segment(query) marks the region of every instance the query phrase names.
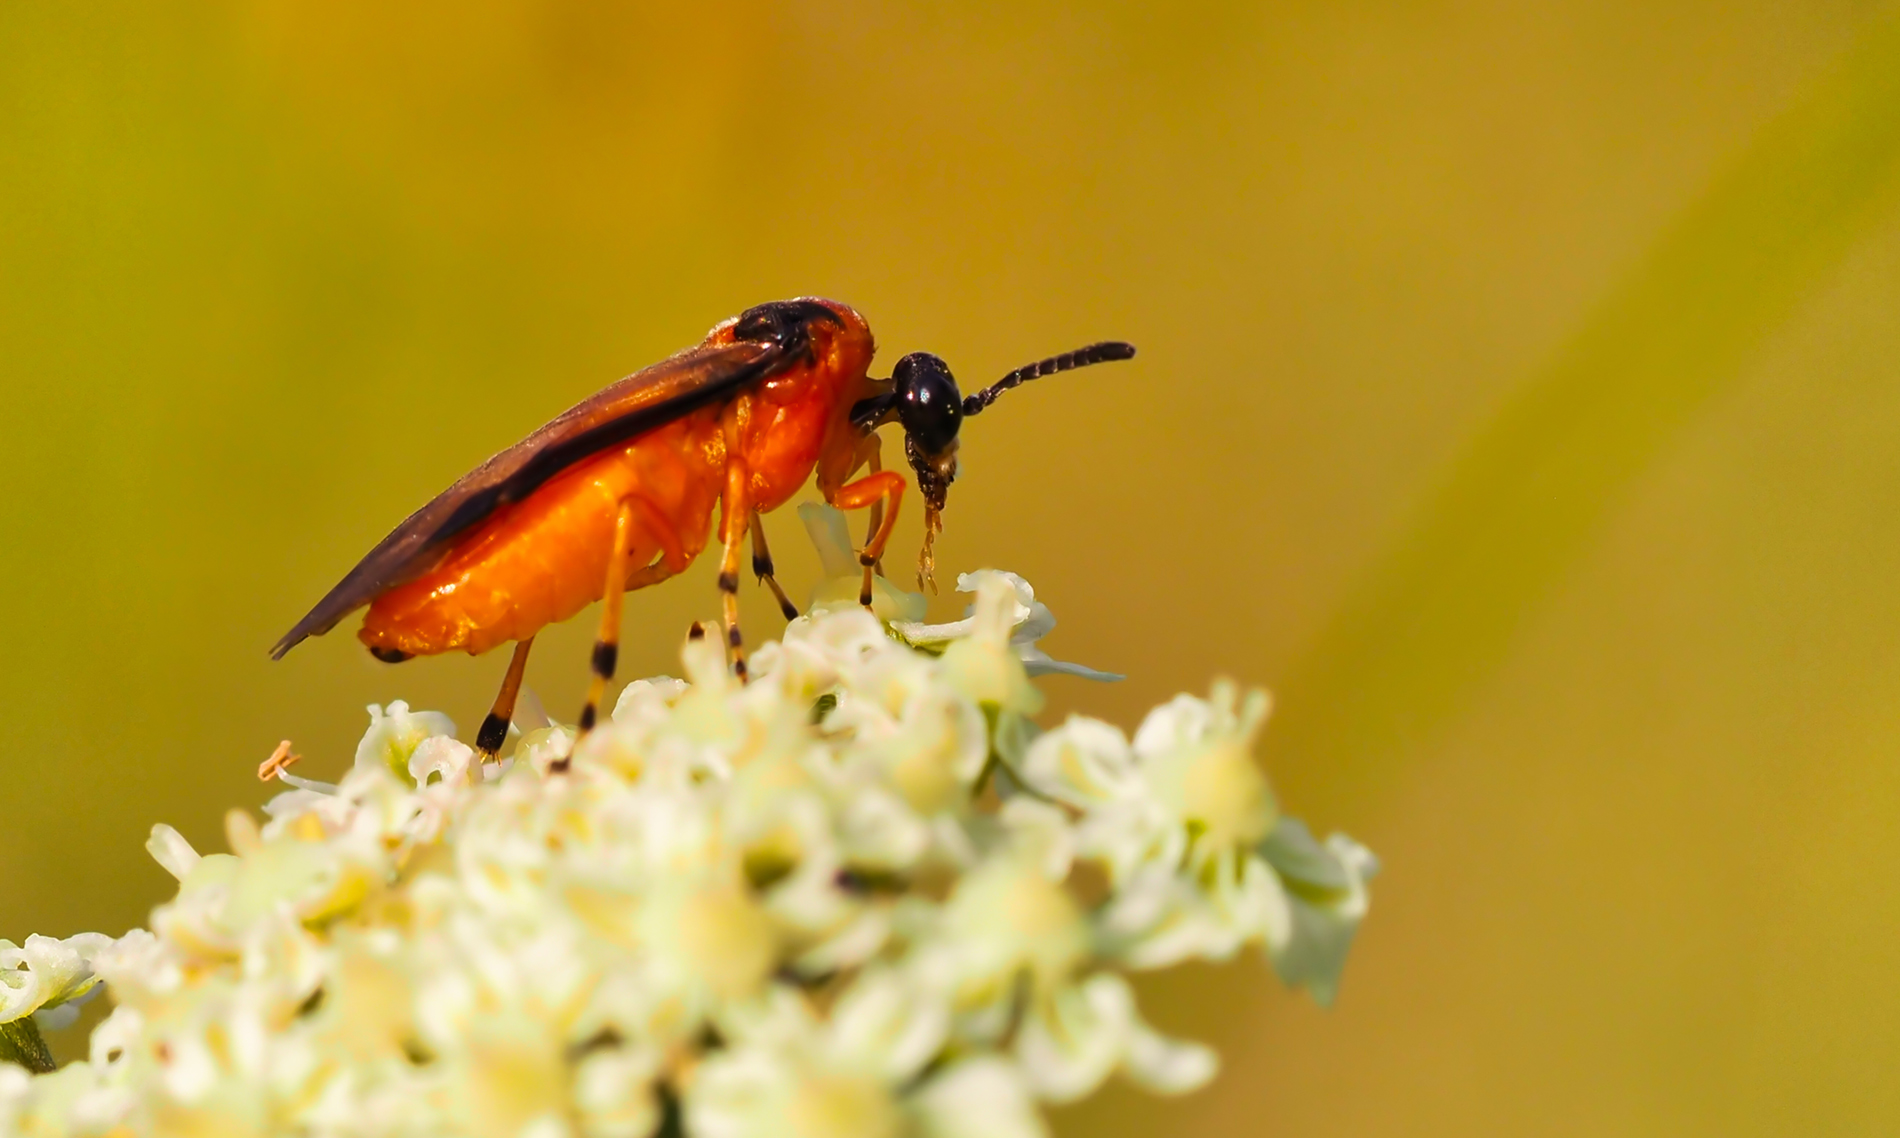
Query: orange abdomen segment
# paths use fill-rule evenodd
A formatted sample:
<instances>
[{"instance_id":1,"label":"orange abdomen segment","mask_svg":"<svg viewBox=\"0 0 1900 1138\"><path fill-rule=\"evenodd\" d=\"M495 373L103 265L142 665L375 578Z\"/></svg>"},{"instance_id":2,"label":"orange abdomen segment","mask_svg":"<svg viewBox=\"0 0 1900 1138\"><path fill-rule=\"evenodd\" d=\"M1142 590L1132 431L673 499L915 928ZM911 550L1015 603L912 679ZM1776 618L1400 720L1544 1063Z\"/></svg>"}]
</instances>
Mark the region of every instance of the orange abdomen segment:
<instances>
[{"instance_id":1,"label":"orange abdomen segment","mask_svg":"<svg viewBox=\"0 0 1900 1138\"><path fill-rule=\"evenodd\" d=\"M620 502L638 498L629 564L637 571L662 556L676 572L705 546L722 470L717 423L695 415L574 466L514 506L504 509L464 536L439 566L423 576L379 595L370 606L358 638L371 647L415 656L462 650L475 654L533 635L546 625L567 619L601 596Z\"/></svg>"}]
</instances>

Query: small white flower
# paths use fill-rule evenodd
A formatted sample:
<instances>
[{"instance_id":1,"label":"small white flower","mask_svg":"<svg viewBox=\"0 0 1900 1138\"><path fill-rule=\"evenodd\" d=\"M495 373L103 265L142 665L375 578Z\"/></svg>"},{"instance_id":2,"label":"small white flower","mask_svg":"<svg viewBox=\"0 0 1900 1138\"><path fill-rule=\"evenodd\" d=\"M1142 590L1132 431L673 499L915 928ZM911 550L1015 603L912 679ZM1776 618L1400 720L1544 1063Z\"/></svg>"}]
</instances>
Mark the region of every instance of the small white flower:
<instances>
[{"instance_id":1,"label":"small white flower","mask_svg":"<svg viewBox=\"0 0 1900 1138\"><path fill-rule=\"evenodd\" d=\"M1208 701L1182 695L1148 715L1132 744L1107 723L1076 717L1035 740L1022 763L1022 777L1033 790L1084 812L1076 828L1077 851L1104 864L1115 887L1100 916L1108 951L1130 968L1160 968L1194 958L1227 959L1249 943L1260 945L1287 984L1305 987L1322 1003L1330 1002L1344 957L1367 901L1365 884L1377 864L1368 852L1340 835L1319 847L1299 822L1280 817L1271 791L1251 752L1269 707L1264 693L1252 692L1243 701L1234 685L1222 682Z\"/></svg>"},{"instance_id":2,"label":"small white flower","mask_svg":"<svg viewBox=\"0 0 1900 1138\"><path fill-rule=\"evenodd\" d=\"M1115 958L1131 969L1162 969L1190 959L1227 960L1249 944L1261 945L1270 955L1287 940L1293 922L1285 886L1260 857L1237 852L1191 877L1170 871L1158 863L1145 864L1127 878L1106 904L1100 920L1107 947Z\"/></svg>"},{"instance_id":3,"label":"small white flower","mask_svg":"<svg viewBox=\"0 0 1900 1138\"><path fill-rule=\"evenodd\" d=\"M618 698L611 717L615 722L635 724L650 728L663 724L674 706L690 687L686 682L675 678L662 676L632 682L625 687Z\"/></svg>"},{"instance_id":4,"label":"small white flower","mask_svg":"<svg viewBox=\"0 0 1900 1138\"><path fill-rule=\"evenodd\" d=\"M909 1098L906 1105L921 1138L1045 1138L1048 1131L1017 1067L996 1057L978 1056L957 1061L933 1076Z\"/></svg>"},{"instance_id":5,"label":"small white flower","mask_svg":"<svg viewBox=\"0 0 1900 1138\"><path fill-rule=\"evenodd\" d=\"M668 990L712 1004L742 998L754 992L769 975L777 955L775 931L765 910L743 885L736 873L714 874L698 881L667 881L644 896L636 914L636 936L656 990Z\"/></svg>"},{"instance_id":6,"label":"small white flower","mask_svg":"<svg viewBox=\"0 0 1900 1138\"><path fill-rule=\"evenodd\" d=\"M968 634L952 641L943 649L942 666L947 681L976 704L1006 713L1028 715L1040 710L1044 698L1028 681L1027 671L1009 639L1019 604L1011 584L999 574L984 575L976 582L975 597Z\"/></svg>"},{"instance_id":7,"label":"small white flower","mask_svg":"<svg viewBox=\"0 0 1900 1138\"><path fill-rule=\"evenodd\" d=\"M356 767L372 766L387 770L399 777L408 777L410 756L423 741L434 736L453 736L456 730L453 721L439 712L412 712L405 701L398 700L389 704L386 709L380 705L367 705L372 723L357 747L355 761Z\"/></svg>"},{"instance_id":8,"label":"small white flower","mask_svg":"<svg viewBox=\"0 0 1900 1138\"><path fill-rule=\"evenodd\" d=\"M92 962L94 970L111 989L121 1012L128 1006L152 1005L181 989L187 981L183 954L175 944L161 940L152 933L142 929L134 929L96 953Z\"/></svg>"},{"instance_id":9,"label":"small white flower","mask_svg":"<svg viewBox=\"0 0 1900 1138\"><path fill-rule=\"evenodd\" d=\"M227 854L199 855L170 827L156 827L148 847L166 867L183 871L177 897L153 911L153 924L160 938L194 956L216 959L236 959L252 926L284 911L303 921L319 923L356 907L389 871L387 854L380 835L369 835L370 842L352 841L349 830L328 842L320 825L313 833L300 834L281 829L265 834L259 844L242 856ZM388 779L372 769L369 778Z\"/></svg>"},{"instance_id":10,"label":"small white flower","mask_svg":"<svg viewBox=\"0 0 1900 1138\"><path fill-rule=\"evenodd\" d=\"M850 687L863 667L890 654L894 646L882 622L859 605L806 613L789 623L781 640L763 645L752 659L755 678L770 680L786 699L808 705L841 686Z\"/></svg>"},{"instance_id":11,"label":"small white flower","mask_svg":"<svg viewBox=\"0 0 1900 1138\"><path fill-rule=\"evenodd\" d=\"M1056 620L1046 605L1036 600L1033 587L1018 575L1004 571L984 569L958 576L958 592L979 593L984 581L994 579L1006 582L1014 593L1008 642L1024 665L1029 677L1051 674L1064 674L1104 682L1122 681L1124 676L1054 659L1038 647L1038 641L1054 630ZM961 621L929 625L916 620L892 622L892 628L908 642L919 647L941 650L953 641L971 636L976 630L976 607L972 604Z\"/></svg>"},{"instance_id":12,"label":"small white flower","mask_svg":"<svg viewBox=\"0 0 1900 1138\"><path fill-rule=\"evenodd\" d=\"M1150 791L1145 778L1136 764L1134 754L1121 730L1110 724L1081 716L1071 716L1063 725L1038 737L1028 750L1021 773L1026 782L1048 797L1085 811L1112 804L1140 803Z\"/></svg>"},{"instance_id":13,"label":"small white flower","mask_svg":"<svg viewBox=\"0 0 1900 1138\"><path fill-rule=\"evenodd\" d=\"M65 1026L76 1013L76 1004L92 994L99 980L93 969L94 958L113 943L112 938L96 933L81 933L63 940L37 935L28 936L23 946L0 938L0 1024L34 1014L43 1027Z\"/></svg>"},{"instance_id":14,"label":"small white flower","mask_svg":"<svg viewBox=\"0 0 1900 1138\"><path fill-rule=\"evenodd\" d=\"M1133 748L1148 785L1164 807L1188 824L1197 841L1193 859L1199 863L1232 848L1257 842L1269 833L1277 816L1273 796L1252 750L1268 714L1269 702L1265 691L1251 691L1242 702L1234 684L1224 681L1216 683L1210 701L1182 695L1150 713L1134 736Z\"/></svg>"},{"instance_id":15,"label":"small white flower","mask_svg":"<svg viewBox=\"0 0 1900 1138\"><path fill-rule=\"evenodd\" d=\"M1028 1083L1041 1098L1068 1103L1095 1091L1109 1074L1119 1069L1144 1088L1158 1093L1179 1094L1198 1089L1213 1077L1219 1065L1212 1051L1202 1046L1167 1039L1143 1024L1136 1010L1133 993L1122 976L1104 973L1056 991L1032 1005L1019 1034L1015 1049Z\"/></svg>"},{"instance_id":16,"label":"small white flower","mask_svg":"<svg viewBox=\"0 0 1900 1138\"><path fill-rule=\"evenodd\" d=\"M1030 789L1085 812L1077 836L1088 854L1102 858L1116 882L1127 882L1149 867L1161 866L1214 882L1232 871L1231 860L1268 835L1278 817L1271 790L1251 751L1268 710L1264 692L1251 692L1242 705L1232 684L1220 683L1208 702L1185 694L1148 714L1131 745L1116 727L1079 716L1036 738L1023 759L1021 774Z\"/></svg>"},{"instance_id":17,"label":"small white flower","mask_svg":"<svg viewBox=\"0 0 1900 1138\"><path fill-rule=\"evenodd\" d=\"M563 1138L570 1133L567 1125L569 1081L561 1040L544 1018L506 1007L474 1017L454 1036L453 1047L436 1057L442 1076L433 1088L437 1108L452 1132L485 1138Z\"/></svg>"},{"instance_id":18,"label":"small white flower","mask_svg":"<svg viewBox=\"0 0 1900 1138\"><path fill-rule=\"evenodd\" d=\"M593 1049L580 1059L574 1070L572 1096L583 1134L588 1138L649 1138L662 1120L656 1085L661 1066L660 1057L652 1050L615 1046Z\"/></svg>"},{"instance_id":19,"label":"small white flower","mask_svg":"<svg viewBox=\"0 0 1900 1138\"><path fill-rule=\"evenodd\" d=\"M748 1015L737 1015L726 1022L733 1035L731 1048L708 1059L694 1075L687 1097L687 1131L701 1138L779 1138L903 1138L907 1112L899 1091L941 1048L948 1025L947 1011L926 993L881 969L860 977L823 1022L796 995L780 988Z\"/></svg>"},{"instance_id":20,"label":"small white flower","mask_svg":"<svg viewBox=\"0 0 1900 1138\"><path fill-rule=\"evenodd\" d=\"M1051 991L1065 984L1091 953L1091 934L1079 904L1051 874L1036 849L1003 851L960 878L941 911L935 936L926 945L934 971L946 978L962 1011L991 1011L1015 998L1019 981L1033 994Z\"/></svg>"},{"instance_id":21,"label":"small white flower","mask_svg":"<svg viewBox=\"0 0 1900 1138\"><path fill-rule=\"evenodd\" d=\"M967 808L971 789L990 751L990 732L980 707L937 677L931 666L901 648L859 668L855 681L823 722L826 729L851 736L850 760L872 764L912 809L923 815Z\"/></svg>"},{"instance_id":22,"label":"small white flower","mask_svg":"<svg viewBox=\"0 0 1900 1138\"><path fill-rule=\"evenodd\" d=\"M530 731L519 740L513 761L521 763L545 778L556 763L569 757L574 747L576 732L573 728L562 725L552 725Z\"/></svg>"},{"instance_id":23,"label":"small white flower","mask_svg":"<svg viewBox=\"0 0 1900 1138\"><path fill-rule=\"evenodd\" d=\"M420 788L436 780L453 786L466 784L476 763L475 753L471 748L446 734L438 734L424 739L414 747L406 765L406 771L411 781Z\"/></svg>"},{"instance_id":24,"label":"small white flower","mask_svg":"<svg viewBox=\"0 0 1900 1138\"><path fill-rule=\"evenodd\" d=\"M803 503L798 508L798 513L820 557L824 579L814 590L809 608L814 613L846 610L853 607L862 608L860 601L863 573L848 527L847 516L837 508L820 503ZM884 576L873 576L872 610L878 619L887 622L920 620L927 607L927 598L921 594L906 591Z\"/></svg>"}]
</instances>

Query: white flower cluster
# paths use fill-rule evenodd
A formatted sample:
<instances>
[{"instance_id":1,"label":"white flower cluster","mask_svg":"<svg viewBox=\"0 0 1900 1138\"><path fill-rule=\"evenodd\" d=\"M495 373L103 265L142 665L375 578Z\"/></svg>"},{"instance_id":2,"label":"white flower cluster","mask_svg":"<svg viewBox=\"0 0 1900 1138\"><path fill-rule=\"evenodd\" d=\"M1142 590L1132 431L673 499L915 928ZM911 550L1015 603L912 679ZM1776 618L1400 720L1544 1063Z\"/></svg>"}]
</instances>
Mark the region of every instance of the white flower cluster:
<instances>
[{"instance_id":1,"label":"white flower cluster","mask_svg":"<svg viewBox=\"0 0 1900 1138\"><path fill-rule=\"evenodd\" d=\"M730 677L716 637L687 643L684 680L656 679L627 686L610 720L575 747L570 729L549 725L522 738L510 762L482 767L442 715L377 708L352 770L335 786L304 782L270 802L266 825L237 810L227 820L228 853L198 854L169 826L155 829L149 850L180 882L147 933L0 944L0 1023L57 1005L104 979L116 1008L91 1036L90 1059L41 1076L0 1063L0 1134L465 1135L499 1138L834 1138L1012 1138L1045 1133L1039 1105L1087 1096L1115 1072L1163 1094L1192 1090L1215 1073L1211 1051L1158 1034L1139 1015L1126 973L1260 947L1287 980L1328 999L1365 901L1372 856L1342 836L1319 844L1279 810L1251 754L1266 698L1218 685L1211 700L1182 696L1151 713L1131 740L1106 722L1077 718L1039 735L1029 721L1042 702L1024 664L1053 665L1032 643L1051 621L1019 578L988 572L964 579L978 598L967 623L890 629L852 603L802 617L755 655L751 684Z\"/></svg>"}]
</instances>

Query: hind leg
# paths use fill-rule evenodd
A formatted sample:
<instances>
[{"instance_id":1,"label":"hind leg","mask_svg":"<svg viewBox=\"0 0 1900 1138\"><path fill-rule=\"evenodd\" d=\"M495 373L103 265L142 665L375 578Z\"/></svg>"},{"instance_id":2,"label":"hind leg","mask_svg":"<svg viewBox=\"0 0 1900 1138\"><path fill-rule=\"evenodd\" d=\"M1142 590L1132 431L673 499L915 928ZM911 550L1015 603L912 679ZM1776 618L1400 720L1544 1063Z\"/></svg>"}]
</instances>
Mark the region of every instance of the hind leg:
<instances>
[{"instance_id":1,"label":"hind leg","mask_svg":"<svg viewBox=\"0 0 1900 1138\"><path fill-rule=\"evenodd\" d=\"M721 523L723 548L718 579L727 636L727 645L734 673L743 683L748 677L738 607L738 576L752 512L749 494L749 471L745 462L735 455L728 460L726 486L721 505Z\"/></svg>"},{"instance_id":2,"label":"hind leg","mask_svg":"<svg viewBox=\"0 0 1900 1138\"><path fill-rule=\"evenodd\" d=\"M478 734L476 750L481 761L486 762L494 759L505 741L525 672L525 666L534 638L531 636L516 643L500 690Z\"/></svg>"}]
</instances>

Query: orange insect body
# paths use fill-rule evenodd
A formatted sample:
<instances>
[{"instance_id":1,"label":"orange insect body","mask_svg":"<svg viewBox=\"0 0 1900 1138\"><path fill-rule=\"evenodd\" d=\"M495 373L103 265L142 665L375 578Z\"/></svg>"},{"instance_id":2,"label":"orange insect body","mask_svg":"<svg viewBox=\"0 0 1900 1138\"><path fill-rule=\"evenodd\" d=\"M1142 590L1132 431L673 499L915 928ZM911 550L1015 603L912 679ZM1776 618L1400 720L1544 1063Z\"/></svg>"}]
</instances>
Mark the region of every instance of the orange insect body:
<instances>
[{"instance_id":1,"label":"orange insect body","mask_svg":"<svg viewBox=\"0 0 1900 1138\"><path fill-rule=\"evenodd\" d=\"M358 638L384 655L414 656L461 650L475 654L533 635L540 627L567 619L598 598L606 571L620 501L637 498L643 508L631 540L632 565L638 569L663 554L668 567L677 572L704 548L717 495L719 464L708 461L705 444L683 423L655 432L661 435L587 461L549 483L528 500L505 509L466 538L438 568L373 600Z\"/></svg>"},{"instance_id":2,"label":"orange insect body","mask_svg":"<svg viewBox=\"0 0 1900 1138\"><path fill-rule=\"evenodd\" d=\"M704 407L570 468L461 536L439 566L374 598L358 637L372 649L411 657L460 650L476 654L532 636L543 626L567 619L600 598L622 504L634 506L629 548L630 581L652 566L668 575L681 571L706 547L730 467L746 472L745 501L762 514L786 503L819 468L821 489L829 501L876 447L848 419L852 405L874 393L867 375L875 344L865 319L847 306L827 301L840 323L815 325L810 360L775 374L728 403ZM715 328L703 346L732 343L734 320ZM747 525L747 516L722 518L722 527Z\"/></svg>"},{"instance_id":3,"label":"orange insect body","mask_svg":"<svg viewBox=\"0 0 1900 1138\"><path fill-rule=\"evenodd\" d=\"M591 729L616 666L622 595L680 572L710 543L715 506L719 509L723 616L734 672L746 675L737 594L743 544L750 537L754 570L790 619L798 613L774 577L759 515L783 505L814 475L824 500L843 509L871 509L859 600L870 606L874 577L907 484L900 474L880 468L877 429L898 422L925 507L925 543L919 559L919 583L930 583L933 538L955 469L960 423L1015 386L1038 377L1134 355L1130 345L1106 341L1022 367L966 398L941 358L916 352L899 359L889 380L869 378L874 341L862 315L837 301L802 298L757 306L715 327L703 342L605 388L479 466L402 522L276 643L276 658L368 605L359 637L382 660L393 661L457 650L478 654L511 640L516 645L500 692L477 737L477 750L492 758L505 740L533 637L544 627L604 600L580 731Z\"/></svg>"}]
</instances>

